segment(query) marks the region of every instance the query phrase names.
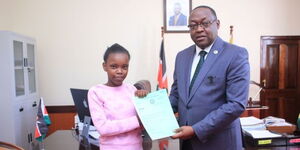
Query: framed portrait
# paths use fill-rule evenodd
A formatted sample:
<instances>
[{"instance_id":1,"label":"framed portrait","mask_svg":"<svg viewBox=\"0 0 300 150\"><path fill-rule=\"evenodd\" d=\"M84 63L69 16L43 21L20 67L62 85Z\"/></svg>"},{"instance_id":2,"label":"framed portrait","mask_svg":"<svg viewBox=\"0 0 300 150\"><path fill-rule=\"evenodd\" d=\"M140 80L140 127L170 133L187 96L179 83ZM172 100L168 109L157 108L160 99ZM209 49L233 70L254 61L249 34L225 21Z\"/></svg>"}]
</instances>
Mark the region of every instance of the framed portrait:
<instances>
[{"instance_id":1,"label":"framed portrait","mask_svg":"<svg viewBox=\"0 0 300 150\"><path fill-rule=\"evenodd\" d=\"M189 32L189 28L187 27L188 23L188 19L191 11L192 0L164 0L164 31L167 33L184 33Z\"/></svg>"}]
</instances>

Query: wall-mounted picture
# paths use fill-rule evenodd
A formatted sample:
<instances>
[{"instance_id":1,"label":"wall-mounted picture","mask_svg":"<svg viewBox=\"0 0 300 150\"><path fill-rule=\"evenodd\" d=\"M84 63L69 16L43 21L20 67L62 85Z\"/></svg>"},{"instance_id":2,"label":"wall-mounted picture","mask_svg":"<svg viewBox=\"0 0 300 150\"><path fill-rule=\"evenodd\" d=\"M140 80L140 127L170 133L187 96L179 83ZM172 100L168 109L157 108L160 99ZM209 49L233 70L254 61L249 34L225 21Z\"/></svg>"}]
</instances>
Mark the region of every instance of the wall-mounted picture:
<instances>
[{"instance_id":1,"label":"wall-mounted picture","mask_svg":"<svg viewBox=\"0 0 300 150\"><path fill-rule=\"evenodd\" d=\"M187 28L189 15L191 11L192 0L164 0L164 29L166 33L172 33L170 32L179 33L181 32L184 33L189 31L189 30L188 26Z\"/></svg>"}]
</instances>

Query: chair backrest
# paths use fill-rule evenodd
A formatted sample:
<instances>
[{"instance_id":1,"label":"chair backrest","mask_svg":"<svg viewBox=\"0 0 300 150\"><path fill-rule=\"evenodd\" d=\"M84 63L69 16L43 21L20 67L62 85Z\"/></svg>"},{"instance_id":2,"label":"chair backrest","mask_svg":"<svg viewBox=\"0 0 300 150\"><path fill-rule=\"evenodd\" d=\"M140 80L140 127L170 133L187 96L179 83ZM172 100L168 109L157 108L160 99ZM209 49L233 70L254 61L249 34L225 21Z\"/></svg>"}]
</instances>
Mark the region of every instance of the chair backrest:
<instances>
[{"instance_id":1,"label":"chair backrest","mask_svg":"<svg viewBox=\"0 0 300 150\"><path fill-rule=\"evenodd\" d=\"M84 117L83 129L81 135L80 135L82 139L82 141L80 141L80 144L83 144L84 148L84 150L91 150L91 148L89 140L89 131L91 119L91 117L87 116Z\"/></svg>"},{"instance_id":2,"label":"chair backrest","mask_svg":"<svg viewBox=\"0 0 300 150\"><path fill-rule=\"evenodd\" d=\"M88 138L88 134L90 126L91 118L92 117L86 116L85 115L83 125L83 129L81 135L83 137L84 137Z\"/></svg>"},{"instance_id":3,"label":"chair backrest","mask_svg":"<svg viewBox=\"0 0 300 150\"><path fill-rule=\"evenodd\" d=\"M9 143L0 141L0 150L24 150L24 149L16 145Z\"/></svg>"},{"instance_id":4,"label":"chair backrest","mask_svg":"<svg viewBox=\"0 0 300 150\"><path fill-rule=\"evenodd\" d=\"M133 85L139 90L144 89L142 90L146 90L150 92L151 92L151 83L147 80L140 80Z\"/></svg>"}]
</instances>

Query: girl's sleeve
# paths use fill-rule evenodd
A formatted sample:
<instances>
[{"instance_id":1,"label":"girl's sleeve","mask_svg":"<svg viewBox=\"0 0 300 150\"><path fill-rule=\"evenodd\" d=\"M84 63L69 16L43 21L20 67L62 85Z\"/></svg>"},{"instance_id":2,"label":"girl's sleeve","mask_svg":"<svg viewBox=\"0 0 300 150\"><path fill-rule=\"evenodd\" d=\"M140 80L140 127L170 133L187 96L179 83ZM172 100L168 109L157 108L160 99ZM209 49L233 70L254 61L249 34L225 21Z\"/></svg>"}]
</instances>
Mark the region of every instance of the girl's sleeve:
<instances>
[{"instance_id":1,"label":"girl's sleeve","mask_svg":"<svg viewBox=\"0 0 300 150\"><path fill-rule=\"evenodd\" d=\"M133 130L134 130L140 127L139 124L137 116L133 116L125 119L117 120L111 120L107 119L104 109L103 104L104 104L102 100L101 100L93 89L90 89L88 93L88 97L89 107L91 115L94 125L97 129L101 136L110 136L115 135Z\"/></svg>"}]
</instances>

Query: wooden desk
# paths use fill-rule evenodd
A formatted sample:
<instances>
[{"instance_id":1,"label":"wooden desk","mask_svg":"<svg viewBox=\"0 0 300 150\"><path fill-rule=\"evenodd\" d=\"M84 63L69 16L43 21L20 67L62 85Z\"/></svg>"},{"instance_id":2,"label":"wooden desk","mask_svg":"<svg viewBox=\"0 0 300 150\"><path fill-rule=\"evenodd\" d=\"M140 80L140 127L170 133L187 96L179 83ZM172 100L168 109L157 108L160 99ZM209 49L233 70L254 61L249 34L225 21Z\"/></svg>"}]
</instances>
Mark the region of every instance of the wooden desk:
<instances>
[{"instance_id":1,"label":"wooden desk","mask_svg":"<svg viewBox=\"0 0 300 150\"><path fill-rule=\"evenodd\" d=\"M46 138L44 142L46 150L84 150L84 146L79 143L78 137L74 131L70 130L58 130ZM294 146L292 147L248 147L243 150L299 150L300 148L300 147ZM148 138L144 138L143 145L144 150L160 150L159 147L159 142L157 141L152 141ZM179 150L179 142L180 141L176 140L169 139L168 150ZM99 150L99 147L95 144L91 144L91 150ZM95 142L95 140L92 140L91 143Z\"/></svg>"},{"instance_id":2,"label":"wooden desk","mask_svg":"<svg viewBox=\"0 0 300 150\"><path fill-rule=\"evenodd\" d=\"M58 150L62 149L69 150L75 150L79 149L79 143L73 135L74 135L73 131L71 130L57 130L45 139L44 143L45 147L46 150Z\"/></svg>"},{"instance_id":3,"label":"wooden desk","mask_svg":"<svg viewBox=\"0 0 300 150\"><path fill-rule=\"evenodd\" d=\"M268 106L258 106L256 107L247 107L245 111L244 111L240 117L244 117L253 116L257 118L261 118L265 116L263 116L265 110L266 111L268 108Z\"/></svg>"},{"instance_id":4,"label":"wooden desk","mask_svg":"<svg viewBox=\"0 0 300 150\"><path fill-rule=\"evenodd\" d=\"M258 147L254 148L246 148L246 150L300 150L300 147L294 146L290 146L292 147L262 147L256 148Z\"/></svg>"}]
</instances>

